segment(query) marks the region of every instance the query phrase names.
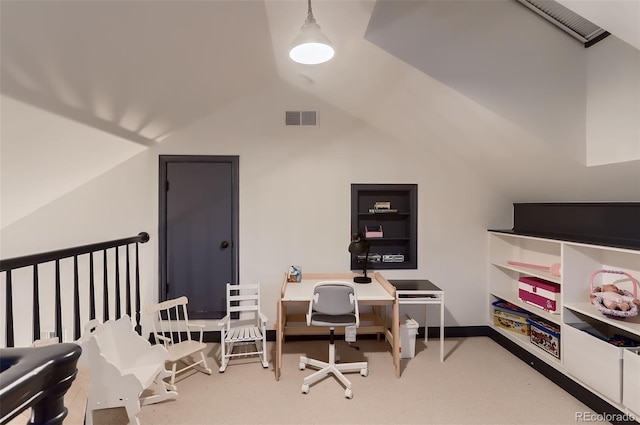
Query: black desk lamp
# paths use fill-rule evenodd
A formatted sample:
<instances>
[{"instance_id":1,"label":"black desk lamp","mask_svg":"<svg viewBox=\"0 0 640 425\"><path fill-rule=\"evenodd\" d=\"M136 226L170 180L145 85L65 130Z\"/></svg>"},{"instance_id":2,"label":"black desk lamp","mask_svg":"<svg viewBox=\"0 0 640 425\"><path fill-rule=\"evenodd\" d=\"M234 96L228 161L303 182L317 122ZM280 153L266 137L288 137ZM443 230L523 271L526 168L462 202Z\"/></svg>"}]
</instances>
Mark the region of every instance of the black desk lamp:
<instances>
[{"instance_id":1,"label":"black desk lamp","mask_svg":"<svg viewBox=\"0 0 640 425\"><path fill-rule=\"evenodd\" d=\"M353 235L352 240L348 248L349 252L356 255L356 259L359 254L365 254L364 265L363 270L364 276L357 276L352 280L356 283L369 283L372 281L370 277L367 277L367 273L368 257L370 245L363 235L361 233L357 233Z\"/></svg>"}]
</instances>

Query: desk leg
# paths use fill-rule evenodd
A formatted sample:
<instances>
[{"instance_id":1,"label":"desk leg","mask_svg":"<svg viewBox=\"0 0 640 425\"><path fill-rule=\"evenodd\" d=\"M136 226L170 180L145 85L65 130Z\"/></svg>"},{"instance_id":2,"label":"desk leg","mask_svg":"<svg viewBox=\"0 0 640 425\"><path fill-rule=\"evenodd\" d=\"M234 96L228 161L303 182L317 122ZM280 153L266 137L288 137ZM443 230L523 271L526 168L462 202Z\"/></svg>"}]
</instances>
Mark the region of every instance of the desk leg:
<instances>
[{"instance_id":1,"label":"desk leg","mask_svg":"<svg viewBox=\"0 0 640 425\"><path fill-rule=\"evenodd\" d=\"M444 305L445 307L444 300L444 293L441 294L440 305L440 358L441 364L444 360Z\"/></svg>"},{"instance_id":2,"label":"desk leg","mask_svg":"<svg viewBox=\"0 0 640 425\"><path fill-rule=\"evenodd\" d=\"M279 299L277 303L277 313L276 346L275 373L276 381L279 381L281 372L282 351L282 347L284 328L282 309L282 301Z\"/></svg>"},{"instance_id":3,"label":"desk leg","mask_svg":"<svg viewBox=\"0 0 640 425\"><path fill-rule=\"evenodd\" d=\"M425 328L424 342L425 346L428 346L428 323L429 309L428 305L425 305L425 323L424 330Z\"/></svg>"},{"instance_id":4,"label":"desk leg","mask_svg":"<svg viewBox=\"0 0 640 425\"><path fill-rule=\"evenodd\" d=\"M378 305L374 305L370 307L372 307L372 311L374 315L374 323L373 321L374 326L379 326L383 329L385 329L386 319L386 312L385 306ZM376 334L376 339L378 343L382 339L380 338L385 336L385 332L383 331Z\"/></svg>"},{"instance_id":5,"label":"desk leg","mask_svg":"<svg viewBox=\"0 0 640 425\"><path fill-rule=\"evenodd\" d=\"M399 317L399 305L397 297L393 304L392 311L392 326L393 342L392 346L393 354L393 363L395 367L395 374L396 378L400 378L400 367L399 354L400 350Z\"/></svg>"}]
</instances>

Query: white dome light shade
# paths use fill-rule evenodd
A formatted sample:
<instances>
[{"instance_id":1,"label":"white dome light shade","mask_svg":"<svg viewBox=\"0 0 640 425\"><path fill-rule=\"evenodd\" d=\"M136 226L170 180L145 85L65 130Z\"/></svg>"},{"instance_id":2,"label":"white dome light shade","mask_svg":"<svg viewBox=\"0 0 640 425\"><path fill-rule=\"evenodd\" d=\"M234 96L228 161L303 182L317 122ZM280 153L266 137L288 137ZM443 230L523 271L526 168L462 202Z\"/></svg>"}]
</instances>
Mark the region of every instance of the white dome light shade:
<instances>
[{"instance_id":1,"label":"white dome light shade","mask_svg":"<svg viewBox=\"0 0 640 425\"><path fill-rule=\"evenodd\" d=\"M309 2L309 13L304 25L301 28L301 32L294 40L289 55L292 60L298 63L305 64L318 64L323 63L334 57L334 50L328 38L321 32L321 28L316 22L312 15L310 1Z\"/></svg>"}]
</instances>

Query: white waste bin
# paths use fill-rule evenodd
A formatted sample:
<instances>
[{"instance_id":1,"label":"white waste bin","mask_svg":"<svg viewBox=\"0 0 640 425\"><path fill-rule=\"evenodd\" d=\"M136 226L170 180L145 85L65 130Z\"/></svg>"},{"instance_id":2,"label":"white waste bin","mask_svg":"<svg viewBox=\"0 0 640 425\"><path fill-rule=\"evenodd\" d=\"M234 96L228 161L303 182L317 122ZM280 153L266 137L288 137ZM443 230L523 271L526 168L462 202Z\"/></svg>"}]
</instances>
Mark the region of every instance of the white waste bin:
<instances>
[{"instance_id":1,"label":"white waste bin","mask_svg":"<svg viewBox=\"0 0 640 425\"><path fill-rule=\"evenodd\" d=\"M419 326L417 321L406 316L404 323L400 322L400 358L413 358L415 355L415 342L418 331Z\"/></svg>"}]
</instances>

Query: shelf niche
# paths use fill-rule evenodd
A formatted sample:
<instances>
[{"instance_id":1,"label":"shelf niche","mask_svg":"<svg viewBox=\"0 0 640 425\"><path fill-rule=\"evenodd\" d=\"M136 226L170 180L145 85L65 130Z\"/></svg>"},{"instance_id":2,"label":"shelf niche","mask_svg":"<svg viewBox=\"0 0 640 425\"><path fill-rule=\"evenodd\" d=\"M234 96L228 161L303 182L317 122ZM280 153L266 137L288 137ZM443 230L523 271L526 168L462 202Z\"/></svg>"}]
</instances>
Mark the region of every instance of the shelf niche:
<instances>
[{"instance_id":1,"label":"shelf niche","mask_svg":"<svg viewBox=\"0 0 640 425\"><path fill-rule=\"evenodd\" d=\"M417 184L351 184L351 229L352 235L359 232L365 235L365 226L382 226L383 236L374 238L366 238L370 245L369 259L375 254L380 254L380 262L369 261L367 270L417 269ZM376 202L390 202L391 212L371 212ZM363 262L358 260L357 256L352 254L350 260L350 269L355 271L363 269ZM404 262L382 262L383 255L404 255Z\"/></svg>"}]
</instances>

